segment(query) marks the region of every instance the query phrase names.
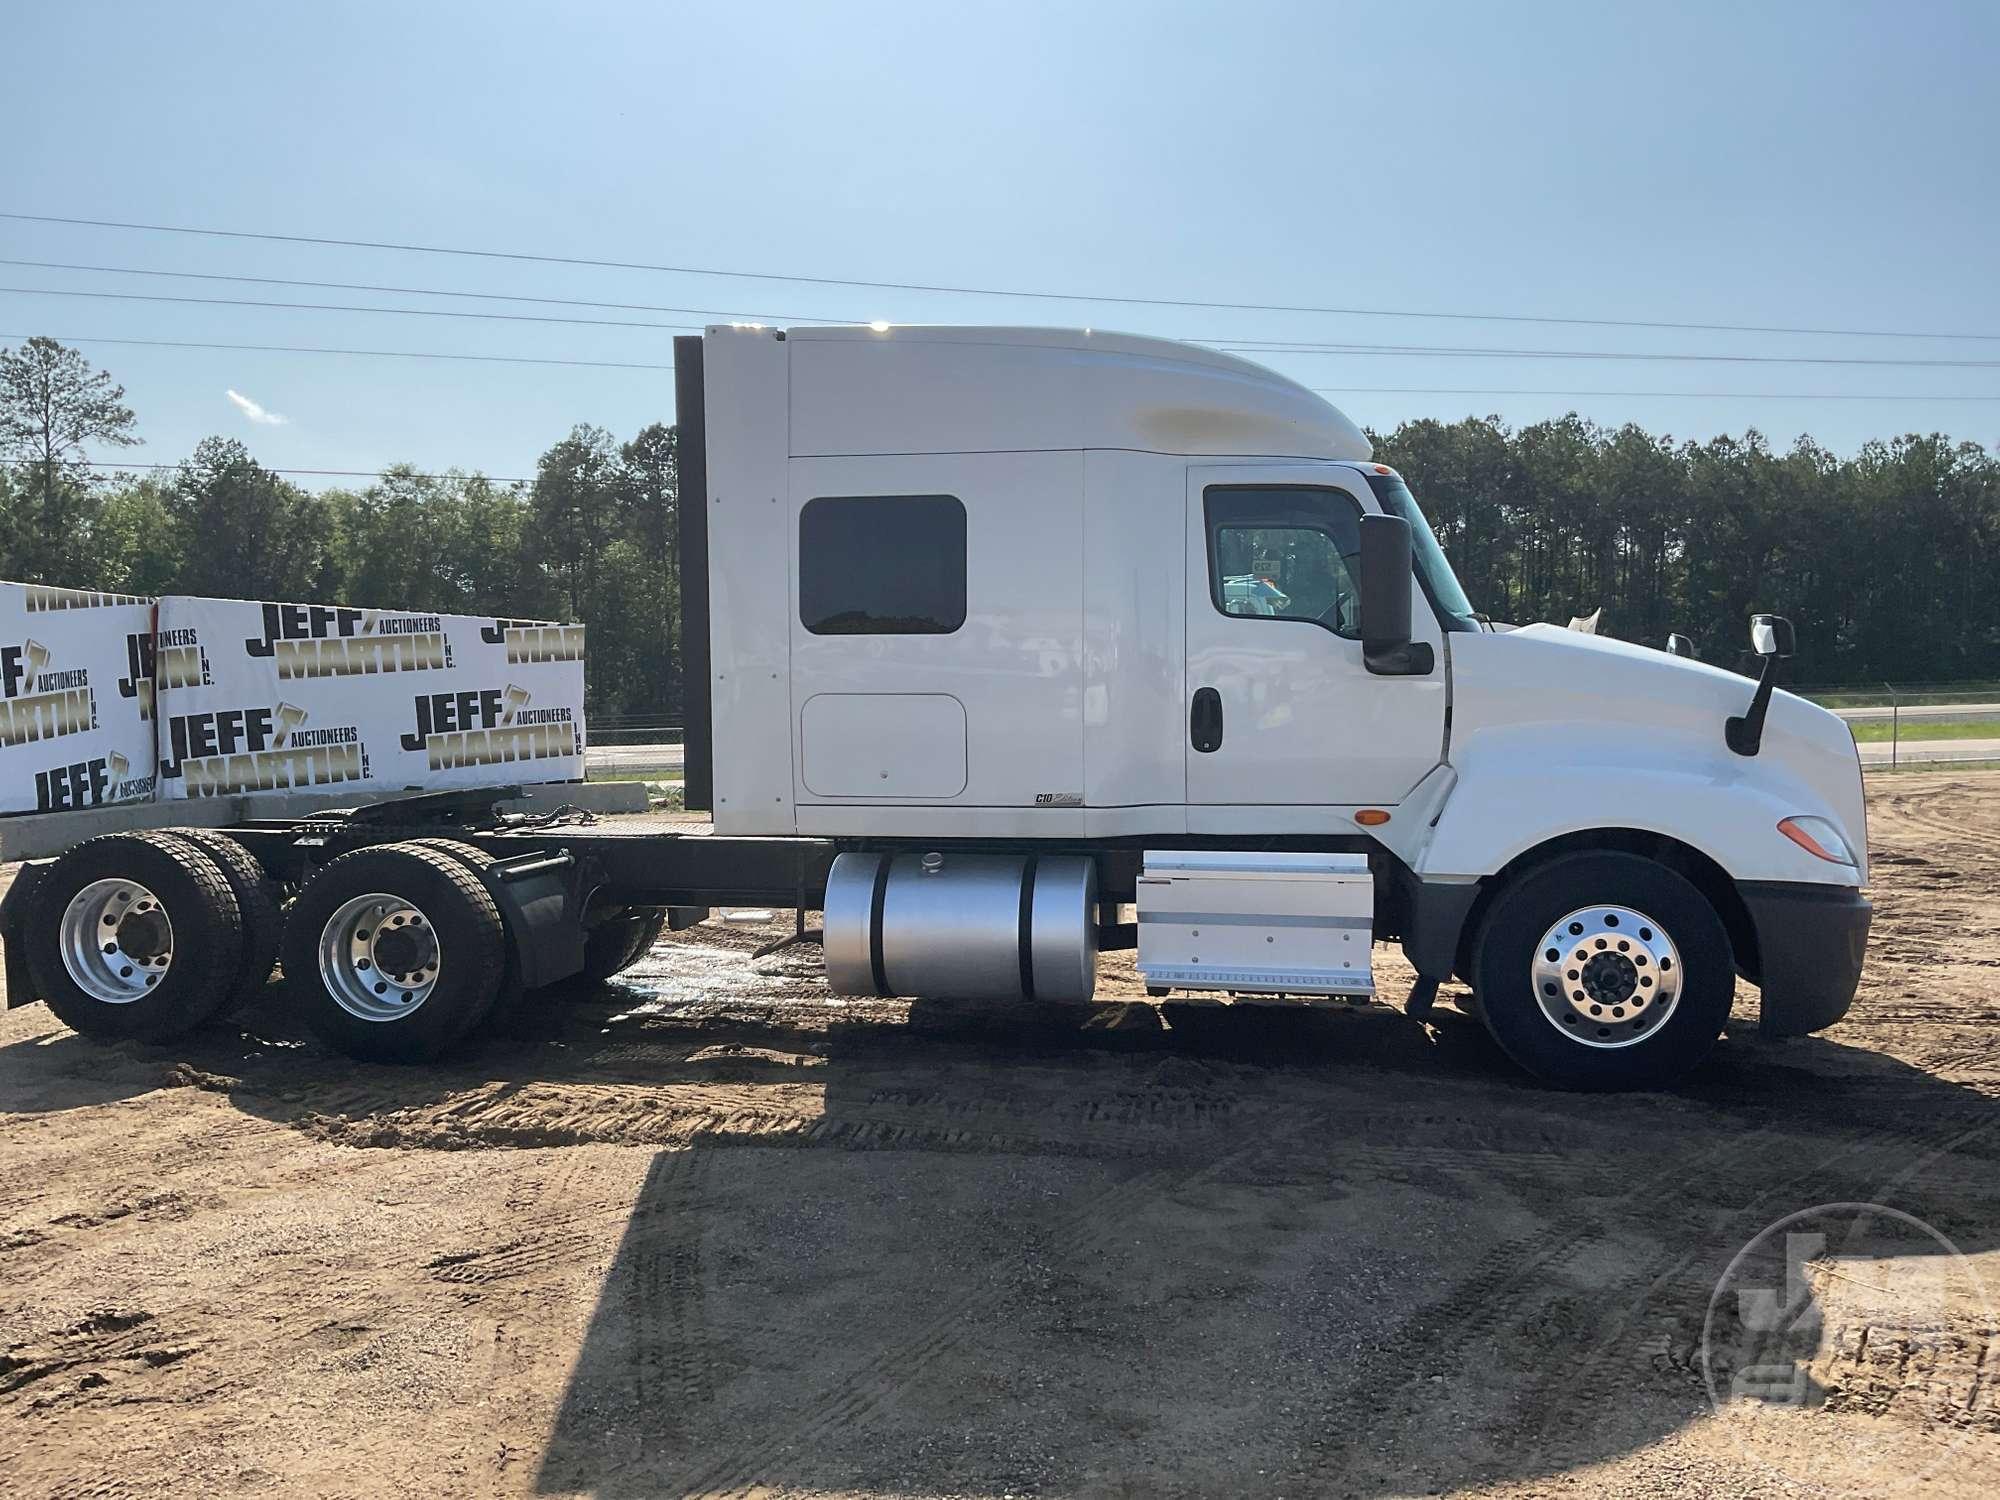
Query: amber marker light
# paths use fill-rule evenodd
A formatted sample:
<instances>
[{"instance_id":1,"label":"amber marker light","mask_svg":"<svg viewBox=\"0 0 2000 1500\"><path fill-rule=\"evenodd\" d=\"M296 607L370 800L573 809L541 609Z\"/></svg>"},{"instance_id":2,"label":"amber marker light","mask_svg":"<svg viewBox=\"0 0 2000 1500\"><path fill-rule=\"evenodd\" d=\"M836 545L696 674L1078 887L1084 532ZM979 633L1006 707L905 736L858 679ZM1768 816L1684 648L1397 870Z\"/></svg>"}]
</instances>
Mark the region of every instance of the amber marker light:
<instances>
[{"instance_id":1,"label":"amber marker light","mask_svg":"<svg viewBox=\"0 0 2000 1500\"><path fill-rule=\"evenodd\" d=\"M1855 862L1843 838L1828 820L1810 816L1786 817L1776 825L1779 832L1817 858L1831 863L1851 865Z\"/></svg>"},{"instance_id":2,"label":"amber marker light","mask_svg":"<svg viewBox=\"0 0 2000 1500\"><path fill-rule=\"evenodd\" d=\"M1354 820L1357 824L1368 827L1378 826L1389 822L1391 815L1387 810L1367 808L1355 812Z\"/></svg>"}]
</instances>

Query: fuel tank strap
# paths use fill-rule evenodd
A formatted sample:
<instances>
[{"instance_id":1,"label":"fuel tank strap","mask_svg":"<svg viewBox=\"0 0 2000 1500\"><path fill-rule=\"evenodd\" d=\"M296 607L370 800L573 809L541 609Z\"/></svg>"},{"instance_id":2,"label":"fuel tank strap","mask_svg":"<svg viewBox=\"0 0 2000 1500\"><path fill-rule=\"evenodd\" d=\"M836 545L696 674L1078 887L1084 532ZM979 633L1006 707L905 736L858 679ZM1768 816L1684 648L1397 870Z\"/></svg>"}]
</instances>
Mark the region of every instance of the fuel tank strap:
<instances>
[{"instance_id":1,"label":"fuel tank strap","mask_svg":"<svg viewBox=\"0 0 2000 1500\"><path fill-rule=\"evenodd\" d=\"M872 888L868 936L870 961L875 994L886 997L891 994L886 975L883 940L884 912L892 858L887 854L878 856Z\"/></svg>"},{"instance_id":2,"label":"fuel tank strap","mask_svg":"<svg viewBox=\"0 0 2000 1500\"><path fill-rule=\"evenodd\" d=\"M1020 982L1023 999L1031 1001L1036 998L1033 959L1033 912L1035 885L1040 856L1031 854L1026 857L1021 883L1018 923L1018 939Z\"/></svg>"}]
</instances>

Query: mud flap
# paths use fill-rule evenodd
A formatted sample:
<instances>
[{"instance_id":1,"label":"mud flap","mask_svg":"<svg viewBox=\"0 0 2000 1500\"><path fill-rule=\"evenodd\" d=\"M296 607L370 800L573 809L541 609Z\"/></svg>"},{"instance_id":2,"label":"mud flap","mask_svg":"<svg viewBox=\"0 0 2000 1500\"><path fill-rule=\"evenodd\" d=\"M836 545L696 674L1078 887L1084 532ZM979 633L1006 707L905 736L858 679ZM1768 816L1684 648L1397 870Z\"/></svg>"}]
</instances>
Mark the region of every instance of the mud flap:
<instances>
[{"instance_id":1,"label":"mud flap","mask_svg":"<svg viewBox=\"0 0 2000 1500\"><path fill-rule=\"evenodd\" d=\"M576 974L584 968L585 936L582 918L594 880L587 883L583 863L571 852L537 853L506 860L495 860L479 872L498 909L517 959L522 986L532 991Z\"/></svg>"},{"instance_id":2,"label":"mud flap","mask_svg":"<svg viewBox=\"0 0 2000 1500\"><path fill-rule=\"evenodd\" d=\"M13 1009L39 1002L41 997L29 973L23 937L34 892L51 862L37 862L20 865L5 896L0 899L0 949L4 949L4 965L6 994L5 1009Z\"/></svg>"}]
</instances>

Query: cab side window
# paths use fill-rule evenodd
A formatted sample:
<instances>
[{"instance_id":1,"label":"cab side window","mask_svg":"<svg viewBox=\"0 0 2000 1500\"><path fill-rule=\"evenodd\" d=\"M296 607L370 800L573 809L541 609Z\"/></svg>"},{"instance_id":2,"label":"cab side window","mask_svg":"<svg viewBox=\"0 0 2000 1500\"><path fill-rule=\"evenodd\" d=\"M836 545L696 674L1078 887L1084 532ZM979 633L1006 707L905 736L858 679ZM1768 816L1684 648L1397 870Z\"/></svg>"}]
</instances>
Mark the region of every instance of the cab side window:
<instances>
[{"instance_id":1,"label":"cab side window","mask_svg":"<svg viewBox=\"0 0 2000 1500\"><path fill-rule=\"evenodd\" d=\"M817 496L803 506L799 524L799 596L801 624L814 635L875 635L952 634L962 627L967 616L967 518L963 502L949 495Z\"/></svg>"},{"instance_id":2,"label":"cab side window","mask_svg":"<svg viewBox=\"0 0 2000 1500\"><path fill-rule=\"evenodd\" d=\"M1204 491L1211 596L1215 609L1235 617L1311 622L1346 638L1359 639L1359 592L1355 580L1359 551L1358 505L1341 490L1316 488L1215 486Z\"/></svg>"}]
</instances>

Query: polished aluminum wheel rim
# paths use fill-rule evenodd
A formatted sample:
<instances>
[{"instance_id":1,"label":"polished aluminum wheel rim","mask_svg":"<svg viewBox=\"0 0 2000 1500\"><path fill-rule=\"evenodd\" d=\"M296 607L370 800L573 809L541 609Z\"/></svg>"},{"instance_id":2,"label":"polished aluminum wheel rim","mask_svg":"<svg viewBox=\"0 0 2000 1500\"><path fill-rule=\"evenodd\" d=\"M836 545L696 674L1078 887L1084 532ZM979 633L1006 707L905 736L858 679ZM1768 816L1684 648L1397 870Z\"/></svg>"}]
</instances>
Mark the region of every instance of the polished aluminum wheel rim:
<instances>
[{"instance_id":1,"label":"polished aluminum wheel rim","mask_svg":"<svg viewBox=\"0 0 2000 1500\"><path fill-rule=\"evenodd\" d=\"M442 965L436 935L424 913L406 899L388 893L369 893L348 900L326 921L317 947L320 979L335 1002L349 1014L367 1022L393 1022L409 1017L431 996Z\"/></svg>"},{"instance_id":2,"label":"polished aluminum wheel rim","mask_svg":"<svg viewBox=\"0 0 2000 1500\"><path fill-rule=\"evenodd\" d=\"M111 879L94 881L72 896L61 918L59 938L62 961L71 980L91 998L107 1004L127 1004L138 1000L158 985L172 965L173 931L165 909L151 890L131 880Z\"/></svg>"},{"instance_id":3,"label":"polished aluminum wheel rim","mask_svg":"<svg viewBox=\"0 0 2000 1500\"><path fill-rule=\"evenodd\" d=\"M1534 956L1531 976L1537 1003L1551 1025L1570 1040L1584 1046L1606 1049L1634 1046L1662 1028L1674 1012L1683 988L1682 959L1664 928L1645 914L1620 906L1591 906L1572 912L1553 925L1543 937Z\"/></svg>"}]
</instances>

